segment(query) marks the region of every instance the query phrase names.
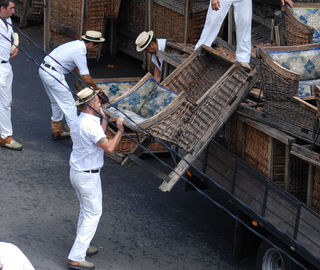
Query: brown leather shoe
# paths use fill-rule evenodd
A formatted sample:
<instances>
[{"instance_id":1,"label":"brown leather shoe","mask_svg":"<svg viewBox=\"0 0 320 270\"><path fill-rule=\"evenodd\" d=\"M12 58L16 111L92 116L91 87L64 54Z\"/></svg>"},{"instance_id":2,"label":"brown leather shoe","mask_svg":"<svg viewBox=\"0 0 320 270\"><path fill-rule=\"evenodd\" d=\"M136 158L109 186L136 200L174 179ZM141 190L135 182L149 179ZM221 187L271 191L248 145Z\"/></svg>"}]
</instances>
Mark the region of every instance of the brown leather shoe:
<instances>
[{"instance_id":1,"label":"brown leather shoe","mask_svg":"<svg viewBox=\"0 0 320 270\"><path fill-rule=\"evenodd\" d=\"M68 131L64 131L62 128L62 122L60 121L51 121L52 131L52 139L55 140L60 140L70 138L70 133Z\"/></svg>"},{"instance_id":2,"label":"brown leather shoe","mask_svg":"<svg viewBox=\"0 0 320 270\"><path fill-rule=\"evenodd\" d=\"M12 138L12 136L9 136L4 139L3 140L1 136L0 137L0 146L2 146L12 150L21 151L23 147L23 146Z\"/></svg>"},{"instance_id":3,"label":"brown leather shoe","mask_svg":"<svg viewBox=\"0 0 320 270\"><path fill-rule=\"evenodd\" d=\"M93 256L97 254L98 252L98 248L94 246L89 246L89 248L87 250L86 255L89 256Z\"/></svg>"},{"instance_id":4,"label":"brown leather shoe","mask_svg":"<svg viewBox=\"0 0 320 270\"><path fill-rule=\"evenodd\" d=\"M82 270L86 270L90 269L91 270L95 269L95 268L94 264L85 260L86 261L78 262L70 260L68 262L68 268L71 269Z\"/></svg>"}]
</instances>

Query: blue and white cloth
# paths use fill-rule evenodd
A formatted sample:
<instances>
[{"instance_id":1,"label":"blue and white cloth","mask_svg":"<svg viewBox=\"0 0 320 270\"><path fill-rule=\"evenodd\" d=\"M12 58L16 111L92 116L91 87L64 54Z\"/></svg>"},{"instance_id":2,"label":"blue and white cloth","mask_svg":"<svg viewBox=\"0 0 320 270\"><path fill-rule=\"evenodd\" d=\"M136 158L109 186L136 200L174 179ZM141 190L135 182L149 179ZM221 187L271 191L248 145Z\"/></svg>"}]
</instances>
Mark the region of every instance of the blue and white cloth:
<instances>
[{"instance_id":1,"label":"blue and white cloth","mask_svg":"<svg viewBox=\"0 0 320 270\"><path fill-rule=\"evenodd\" d=\"M318 8L308 8L294 7L293 10L294 15L299 19L299 20L315 29L313 36L313 43L320 43L320 9Z\"/></svg>"},{"instance_id":2,"label":"blue and white cloth","mask_svg":"<svg viewBox=\"0 0 320 270\"><path fill-rule=\"evenodd\" d=\"M134 126L135 124L139 124L152 117L168 106L177 97L176 93L160 85L152 78L150 78L143 84L134 91L129 94L115 103L107 107L106 109L110 114L116 118L120 117L124 118L128 126Z\"/></svg>"},{"instance_id":3,"label":"blue and white cloth","mask_svg":"<svg viewBox=\"0 0 320 270\"><path fill-rule=\"evenodd\" d=\"M300 79L298 91L298 96L301 97L313 96L312 89L312 85L320 85L320 48L313 48L313 49L285 51L267 52L278 64L287 69L300 75Z\"/></svg>"}]
</instances>

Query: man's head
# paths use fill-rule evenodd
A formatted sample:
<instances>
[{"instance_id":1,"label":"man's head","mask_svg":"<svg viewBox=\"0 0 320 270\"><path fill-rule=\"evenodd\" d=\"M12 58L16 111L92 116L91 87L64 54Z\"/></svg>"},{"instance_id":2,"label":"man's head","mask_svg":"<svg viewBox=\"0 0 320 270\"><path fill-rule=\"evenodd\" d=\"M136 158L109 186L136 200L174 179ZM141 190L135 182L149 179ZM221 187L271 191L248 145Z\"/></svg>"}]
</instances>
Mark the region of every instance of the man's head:
<instances>
[{"instance_id":1,"label":"man's head","mask_svg":"<svg viewBox=\"0 0 320 270\"><path fill-rule=\"evenodd\" d=\"M98 31L91 30L87 30L89 31L86 31L85 35L84 35L81 37L84 42L85 42L87 50L94 50L98 48L105 40L102 36L102 33Z\"/></svg>"},{"instance_id":2,"label":"man's head","mask_svg":"<svg viewBox=\"0 0 320 270\"><path fill-rule=\"evenodd\" d=\"M99 112L101 104L100 100L97 95L97 92L92 89L88 87L83 89L81 91L77 93L78 99L75 104L78 106L79 110L85 112L93 114L96 114L95 110Z\"/></svg>"},{"instance_id":3,"label":"man's head","mask_svg":"<svg viewBox=\"0 0 320 270\"><path fill-rule=\"evenodd\" d=\"M154 31L148 31L150 32L143 31L145 32L140 33L135 42L137 47L136 48L137 51L140 52L145 51L152 54L156 53L158 50L158 44L153 32Z\"/></svg>"},{"instance_id":4,"label":"man's head","mask_svg":"<svg viewBox=\"0 0 320 270\"><path fill-rule=\"evenodd\" d=\"M0 0L0 16L4 19L11 17L14 14L15 10L15 6L14 1L10 0Z\"/></svg>"}]
</instances>

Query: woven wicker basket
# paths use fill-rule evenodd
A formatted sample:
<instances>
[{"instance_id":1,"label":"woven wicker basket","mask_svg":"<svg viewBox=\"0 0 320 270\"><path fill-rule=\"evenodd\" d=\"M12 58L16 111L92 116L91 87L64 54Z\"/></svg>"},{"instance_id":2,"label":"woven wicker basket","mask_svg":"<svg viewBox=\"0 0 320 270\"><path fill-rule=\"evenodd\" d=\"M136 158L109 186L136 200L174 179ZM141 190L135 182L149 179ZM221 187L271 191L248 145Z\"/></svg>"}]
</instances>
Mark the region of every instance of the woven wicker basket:
<instances>
[{"instance_id":1,"label":"woven wicker basket","mask_svg":"<svg viewBox=\"0 0 320 270\"><path fill-rule=\"evenodd\" d=\"M122 136L122 137L118 146L115 151L115 152L120 153L127 154L129 153L135 148L137 144L126 136ZM166 148L159 143L156 142L151 144L148 148L151 152L158 153L164 153L168 151ZM140 142L143 139L144 135L140 133L138 135L136 132L130 131L126 131L128 135L129 135L135 139L135 140ZM116 133L112 128L108 128L107 133L108 138L112 138L115 134Z\"/></svg>"},{"instance_id":2,"label":"woven wicker basket","mask_svg":"<svg viewBox=\"0 0 320 270\"><path fill-rule=\"evenodd\" d=\"M187 151L191 151L206 132L211 125L217 125L222 124L219 120L221 116L230 107L226 105L232 100L235 93L240 93L240 90L248 78L248 74L236 64L234 65L230 62L216 55L212 49L204 46L196 51L177 69L166 78L162 83L163 86L179 94L185 92L187 96L186 100L179 105L179 108L174 111L160 122L150 128L150 132L155 136L163 140L171 142L178 145Z\"/></svg>"},{"instance_id":3,"label":"woven wicker basket","mask_svg":"<svg viewBox=\"0 0 320 270\"><path fill-rule=\"evenodd\" d=\"M303 106L303 102L300 102L301 99L296 98L298 90L300 75L282 67L274 61L272 59L267 53L279 50L283 51L284 47L274 47L272 48L264 48L258 50L258 55L261 59L260 64L260 70L259 74L261 82L261 87L265 100L264 111L274 116L291 124L299 127L307 132L313 132L316 119L316 109L311 108L311 106ZM312 48L319 45L315 44L313 45L307 45L291 47L285 47L289 50L294 49L300 50Z\"/></svg>"},{"instance_id":4,"label":"woven wicker basket","mask_svg":"<svg viewBox=\"0 0 320 270\"><path fill-rule=\"evenodd\" d=\"M270 148L269 146L270 142L269 140L269 136L254 128L247 125L245 125L245 131L244 154L244 160L249 164L258 170L265 175L268 176L270 164L269 155Z\"/></svg>"},{"instance_id":5,"label":"woven wicker basket","mask_svg":"<svg viewBox=\"0 0 320 270\"><path fill-rule=\"evenodd\" d=\"M299 20L293 13L291 8L286 6L285 7L285 19L287 34L287 45L291 46L296 45L308 44L312 43L314 30L313 28Z\"/></svg>"},{"instance_id":6,"label":"woven wicker basket","mask_svg":"<svg viewBox=\"0 0 320 270\"><path fill-rule=\"evenodd\" d=\"M301 105L296 99L292 98L288 98L287 102L279 101L266 101L264 107L264 111L273 115L282 120L299 127L305 132L310 134L314 131L314 127L316 122L316 113L312 110L307 107Z\"/></svg>"},{"instance_id":7,"label":"woven wicker basket","mask_svg":"<svg viewBox=\"0 0 320 270\"><path fill-rule=\"evenodd\" d=\"M51 50L60 45L66 42L77 39L87 30L93 30L100 31L104 36L104 19L106 7L105 4L105 0L94 0L88 1L88 5L83 6L83 0L70 0L68 1L56 0L49 2L50 17L49 24L49 31L48 36L50 37L49 48ZM95 58L99 55L97 50L88 53L88 58Z\"/></svg>"},{"instance_id":8,"label":"woven wicker basket","mask_svg":"<svg viewBox=\"0 0 320 270\"><path fill-rule=\"evenodd\" d=\"M105 0L106 10L106 18L111 20L115 20L118 19L120 6L121 2L121 0Z\"/></svg>"},{"instance_id":9,"label":"woven wicker basket","mask_svg":"<svg viewBox=\"0 0 320 270\"><path fill-rule=\"evenodd\" d=\"M155 26L154 28L156 37L165 38L171 38L179 42L184 42L184 1L178 0L172 0L170 1L162 1L158 3L156 0L154 6ZM193 1L192 10L192 14L190 24L189 43L195 44L199 38L204 25L208 7L209 1L206 2L197 0Z\"/></svg>"}]
</instances>

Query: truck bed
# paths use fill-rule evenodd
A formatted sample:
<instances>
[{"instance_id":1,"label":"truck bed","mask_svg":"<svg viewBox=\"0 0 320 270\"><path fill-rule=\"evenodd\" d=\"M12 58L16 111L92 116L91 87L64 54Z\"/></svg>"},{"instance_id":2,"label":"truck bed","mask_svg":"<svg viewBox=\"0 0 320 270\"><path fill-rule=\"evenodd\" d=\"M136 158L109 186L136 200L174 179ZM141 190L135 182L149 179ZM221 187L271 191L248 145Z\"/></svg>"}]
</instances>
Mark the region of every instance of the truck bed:
<instances>
[{"instance_id":1,"label":"truck bed","mask_svg":"<svg viewBox=\"0 0 320 270\"><path fill-rule=\"evenodd\" d=\"M277 236L285 244L289 246L298 254L312 263L319 270L320 260L320 215L282 188L243 161L228 150L213 140L209 145L206 153L200 157L198 161L205 165L205 172L215 181L210 185L217 183L224 191L227 196L232 199L236 206L258 222L263 227Z\"/></svg>"}]
</instances>

